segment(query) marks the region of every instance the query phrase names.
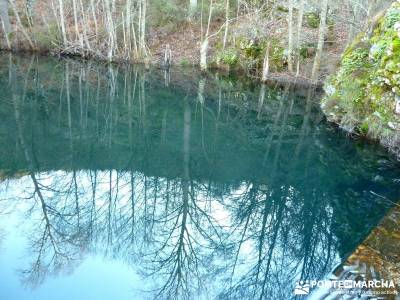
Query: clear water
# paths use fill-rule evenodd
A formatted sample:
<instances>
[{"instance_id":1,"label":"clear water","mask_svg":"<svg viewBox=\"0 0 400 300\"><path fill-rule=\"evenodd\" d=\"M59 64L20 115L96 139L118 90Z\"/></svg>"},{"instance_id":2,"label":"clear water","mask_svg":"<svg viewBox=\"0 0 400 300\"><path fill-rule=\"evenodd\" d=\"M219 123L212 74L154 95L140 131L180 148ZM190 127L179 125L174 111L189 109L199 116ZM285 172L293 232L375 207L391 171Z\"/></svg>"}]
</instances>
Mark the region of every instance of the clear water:
<instances>
[{"instance_id":1,"label":"clear water","mask_svg":"<svg viewBox=\"0 0 400 300\"><path fill-rule=\"evenodd\" d=\"M291 299L297 279L321 279L348 256L400 197L400 166L378 146L350 138L326 123L318 107L319 95L313 91L293 87L263 86L241 79L218 75L204 76L189 69L157 70L146 71L138 67L109 66L74 61L2 55L0 64L0 299Z\"/></svg>"}]
</instances>

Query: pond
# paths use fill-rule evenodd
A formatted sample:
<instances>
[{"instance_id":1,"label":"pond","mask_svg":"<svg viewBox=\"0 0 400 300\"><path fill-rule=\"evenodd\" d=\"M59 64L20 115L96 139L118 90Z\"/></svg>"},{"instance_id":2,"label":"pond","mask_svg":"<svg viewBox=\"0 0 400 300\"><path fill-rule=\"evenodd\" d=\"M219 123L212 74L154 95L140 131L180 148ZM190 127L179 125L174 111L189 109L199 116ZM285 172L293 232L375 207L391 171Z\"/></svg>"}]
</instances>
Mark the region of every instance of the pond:
<instances>
[{"instance_id":1,"label":"pond","mask_svg":"<svg viewBox=\"0 0 400 300\"><path fill-rule=\"evenodd\" d=\"M0 299L289 299L294 297L293 291L296 281L322 279L354 250L400 198L400 165L377 145L350 138L326 122L318 106L321 95L313 90L289 85L261 85L242 78L215 74L202 75L191 69L146 70L139 66L113 66L73 60L4 55L0 59Z\"/></svg>"}]
</instances>

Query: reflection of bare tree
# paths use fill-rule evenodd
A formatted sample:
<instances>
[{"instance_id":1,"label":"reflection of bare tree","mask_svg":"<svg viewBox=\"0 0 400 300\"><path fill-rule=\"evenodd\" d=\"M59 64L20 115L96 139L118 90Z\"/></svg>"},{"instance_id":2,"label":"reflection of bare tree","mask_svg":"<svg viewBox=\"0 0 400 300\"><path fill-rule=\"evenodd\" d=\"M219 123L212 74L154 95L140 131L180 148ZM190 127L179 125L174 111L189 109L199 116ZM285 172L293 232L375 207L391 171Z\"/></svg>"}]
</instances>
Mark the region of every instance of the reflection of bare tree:
<instances>
[{"instance_id":1,"label":"reflection of bare tree","mask_svg":"<svg viewBox=\"0 0 400 300\"><path fill-rule=\"evenodd\" d=\"M25 280L30 284L35 285L41 282L49 272L57 272L63 268L70 266L72 260L77 251L76 247L79 240L78 236L71 236L70 233L65 231L65 227L71 224L74 218L74 213L65 213L67 207L63 207L63 215L58 212L57 208L46 201L44 192L55 192L40 182L35 173L34 160L26 144L22 128L22 123L20 109L20 102L25 100L26 85L23 91L23 95L19 98L17 89L15 88L16 82L16 76L14 66L10 64L11 76L11 84L13 88L13 100L15 116L15 120L17 125L19 142L29 168L29 175L32 181L34 189L31 197L41 209L41 225L43 231L38 240L32 239L31 251L37 254L37 258L33 263L30 269L24 271ZM53 223L56 217L57 221ZM59 219L60 215L63 218ZM79 215L77 220L79 221Z\"/></svg>"},{"instance_id":2,"label":"reflection of bare tree","mask_svg":"<svg viewBox=\"0 0 400 300\"><path fill-rule=\"evenodd\" d=\"M246 92L224 91L222 83L218 83L217 102L211 101L204 77L195 86L196 100L175 101L176 95L164 86L169 103L158 101L150 80L152 75L128 68L121 75L116 67L90 66L85 70L71 60L64 64L61 89L52 94L41 87L41 72L33 72L36 66L34 61L24 76L24 86L18 90L16 83L21 75L10 64L10 80L13 122L17 125L17 152L21 154L29 181L24 187L32 204L27 214L32 226L31 242L33 265L25 270L24 278L32 284L41 282L45 277L73 267L86 253L102 255L140 267L141 273L151 279L153 295L162 298L195 298L201 294L209 298L234 299L288 298L292 292L288 286L300 278L317 279L331 267L333 257L338 255L340 231L333 228L339 213L334 214L333 200L343 195L333 189L329 179L313 163L330 154L332 150L308 142L311 136L315 144L325 142L314 139L311 91L306 99L305 114L301 105L301 115L296 115L297 99L291 96L289 87L278 91L262 86L257 98ZM246 101L247 108L236 108L235 100ZM49 152L42 140L52 142ZM291 162L293 152L299 158ZM347 179L354 177L343 173Z\"/></svg>"},{"instance_id":3,"label":"reflection of bare tree","mask_svg":"<svg viewBox=\"0 0 400 300\"><path fill-rule=\"evenodd\" d=\"M274 179L278 173L278 163L283 160L281 150L290 109L293 103L284 106L282 102L286 100L288 89L286 89L272 128L268 141L264 161L269 163L270 184L260 185L249 183L244 191L234 200L238 203L235 207L235 220L237 235L237 247L233 254L232 273L230 279L230 287L222 297L232 299L238 299L244 296L254 299L262 299L269 297L276 299L290 298L292 292L286 285L294 282L300 278L318 278L323 275L327 267L332 263L331 254L333 243L330 229L332 216L324 210L317 210L316 206L311 204L322 200L315 196L319 194L316 190L298 192L291 187L282 186L278 179ZM245 261L246 251L250 251L254 259ZM245 264L247 272L242 275L243 266ZM272 143L274 136L276 137L276 143ZM242 272L236 272L237 268Z\"/></svg>"},{"instance_id":4,"label":"reflection of bare tree","mask_svg":"<svg viewBox=\"0 0 400 300\"><path fill-rule=\"evenodd\" d=\"M181 192L171 197L167 195L168 203L165 207L165 211L154 220L156 226L157 238L151 248L154 249L145 255L148 263L145 268L147 274L156 274L162 278L157 291L157 296L163 298L185 298L189 299L193 297L193 293L198 292L202 284L202 280L211 269L212 255L215 248L221 247L221 228L213 217L207 212L203 201L196 197L196 184L190 178L190 147L191 125L191 109L189 103L185 100L183 135L183 176L179 183Z\"/></svg>"},{"instance_id":5,"label":"reflection of bare tree","mask_svg":"<svg viewBox=\"0 0 400 300\"><path fill-rule=\"evenodd\" d=\"M230 286L221 298L238 299L244 297L254 299L262 299L269 297L276 299L290 298L292 291L287 288L288 283L292 283L301 278L318 278L326 272L326 267L332 265L332 258L331 253L333 246L332 234L329 228L331 216L322 211L318 211L309 202L302 206L298 206L296 197L303 197L291 188L280 187L276 188L261 186L250 185L236 199L235 212L236 216L233 222L236 226L235 233L230 235L234 237L236 247L232 254L231 267ZM303 214L315 214L311 219L308 215L306 219ZM312 223L306 222L312 219Z\"/></svg>"}]
</instances>

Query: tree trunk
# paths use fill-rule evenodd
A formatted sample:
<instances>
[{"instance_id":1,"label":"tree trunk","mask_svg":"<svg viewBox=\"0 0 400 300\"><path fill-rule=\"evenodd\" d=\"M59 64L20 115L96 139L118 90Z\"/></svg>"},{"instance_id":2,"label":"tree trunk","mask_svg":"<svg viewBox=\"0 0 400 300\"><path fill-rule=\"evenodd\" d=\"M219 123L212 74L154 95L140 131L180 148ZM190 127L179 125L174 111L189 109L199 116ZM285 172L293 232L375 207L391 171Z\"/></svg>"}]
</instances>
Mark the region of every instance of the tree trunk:
<instances>
[{"instance_id":1,"label":"tree trunk","mask_svg":"<svg viewBox=\"0 0 400 300\"><path fill-rule=\"evenodd\" d=\"M0 21L2 22L4 31L7 36L11 33L11 26L8 13L9 8L8 7L8 0L0 0Z\"/></svg>"},{"instance_id":2,"label":"tree trunk","mask_svg":"<svg viewBox=\"0 0 400 300\"><path fill-rule=\"evenodd\" d=\"M79 26L78 18L77 5L76 0L73 0L73 10L74 24L76 36L76 38L79 42L79 45L81 49L81 52L83 49L83 40L80 33Z\"/></svg>"},{"instance_id":3,"label":"tree trunk","mask_svg":"<svg viewBox=\"0 0 400 300\"><path fill-rule=\"evenodd\" d=\"M288 71L292 73L293 71L293 1L295 0L289 0L289 8L288 27Z\"/></svg>"},{"instance_id":4,"label":"tree trunk","mask_svg":"<svg viewBox=\"0 0 400 300\"><path fill-rule=\"evenodd\" d=\"M96 12L95 3L94 5L94 0L90 0L90 7L92 15L93 23L94 21L95 33L96 38L98 35L98 26Z\"/></svg>"},{"instance_id":5,"label":"tree trunk","mask_svg":"<svg viewBox=\"0 0 400 300\"><path fill-rule=\"evenodd\" d=\"M126 3L126 35L127 47L129 48L125 49L128 51L128 56L130 59L132 51L131 32L131 0L127 0Z\"/></svg>"},{"instance_id":6,"label":"tree trunk","mask_svg":"<svg viewBox=\"0 0 400 300\"><path fill-rule=\"evenodd\" d=\"M104 0L105 1L106 19L106 30L108 34L109 43L108 48L108 52L107 57L109 61L112 61L114 55L115 41L115 33L113 19L112 11L111 7L110 0Z\"/></svg>"},{"instance_id":7,"label":"tree trunk","mask_svg":"<svg viewBox=\"0 0 400 300\"><path fill-rule=\"evenodd\" d=\"M63 0L58 0L59 5L60 21L61 30L63 41L63 46L66 46L67 42L67 39L65 25L64 15Z\"/></svg>"},{"instance_id":8,"label":"tree trunk","mask_svg":"<svg viewBox=\"0 0 400 300\"><path fill-rule=\"evenodd\" d=\"M207 69L207 54L209 41L207 36L203 41L201 45L200 52L200 67L202 71L206 71Z\"/></svg>"},{"instance_id":9,"label":"tree trunk","mask_svg":"<svg viewBox=\"0 0 400 300\"><path fill-rule=\"evenodd\" d=\"M21 20L15 4L14 1L16 0L10 0L10 3L11 5L16 18L18 26L19 26L22 33L28 42L32 50L33 49L35 48L32 42L32 41L29 36L21 22Z\"/></svg>"},{"instance_id":10,"label":"tree trunk","mask_svg":"<svg viewBox=\"0 0 400 300\"><path fill-rule=\"evenodd\" d=\"M400 96L396 96L395 99L395 113L398 115L400 115Z\"/></svg>"},{"instance_id":11,"label":"tree trunk","mask_svg":"<svg viewBox=\"0 0 400 300\"><path fill-rule=\"evenodd\" d=\"M300 59L301 37L301 32L303 19L304 11L304 4L305 0L301 0L298 14L297 34L296 37L296 56L297 60L296 77L299 76L300 70Z\"/></svg>"},{"instance_id":12,"label":"tree trunk","mask_svg":"<svg viewBox=\"0 0 400 300\"><path fill-rule=\"evenodd\" d=\"M213 0L211 0L210 3L209 11L208 22L206 32L204 37L202 37L203 39L200 49L200 67L202 71L206 71L207 69L207 55L209 43L209 33L211 20L213 9Z\"/></svg>"},{"instance_id":13,"label":"tree trunk","mask_svg":"<svg viewBox=\"0 0 400 300\"><path fill-rule=\"evenodd\" d=\"M88 50L89 50L90 52L91 48L88 36L87 31L89 27L88 20L82 0L79 1L79 2L81 10L81 14L83 31L83 39L85 43Z\"/></svg>"},{"instance_id":14,"label":"tree trunk","mask_svg":"<svg viewBox=\"0 0 400 300\"><path fill-rule=\"evenodd\" d=\"M225 21L225 29L223 43L223 49L225 49L227 41L228 32L229 28L229 10L230 4L229 0L226 0L225 15L226 20Z\"/></svg>"},{"instance_id":15,"label":"tree trunk","mask_svg":"<svg viewBox=\"0 0 400 300\"><path fill-rule=\"evenodd\" d=\"M29 20L29 22L32 22L32 20L34 16L34 5L35 0L26 0L26 8L27 16ZM31 27L33 24L34 23L30 23Z\"/></svg>"},{"instance_id":16,"label":"tree trunk","mask_svg":"<svg viewBox=\"0 0 400 300\"><path fill-rule=\"evenodd\" d=\"M320 66L322 53L323 51L324 41L326 29L326 21L328 5L328 0L323 0L322 3L322 7L320 17L320 22L318 39L318 43L315 57L311 76L312 81L316 82L318 78L318 73Z\"/></svg>"},{"instance_id":17,"label":"tree trunk","mask_svg":"<svg viewBox=\"0 0 400 300\"><path fill-rule=\"evenodd\" d=\"M146 48L145 36L146 20L146 0L141 0L141 5L140 24L140 35L139 40L140 38L139 45L141 51L140 51L142 56L146 56L147 53Z\"/></svg>"},{"instance_id":18,"label":"tree trunk","mask_svg":"<svg viewBox=\"0 0 400 300\"><path fill-rule=\"evenodd\" d=\"M167 44L165 48L164 57L164 66L167 68L169 68L171 64L172 54L171 49L169 44Z\"/></svg>"},{"instance_id":19,"label":"tree trunk","mask_svg":"<svg viewBox=\"0 0 400 300\"><path fill-rule=\"evenodd\" d=\"M268 42L266 51L263 64L262 77L262 81L264 82L268 79L269 71L269 53L270 43Z\"/></svg>"}]
</instances>

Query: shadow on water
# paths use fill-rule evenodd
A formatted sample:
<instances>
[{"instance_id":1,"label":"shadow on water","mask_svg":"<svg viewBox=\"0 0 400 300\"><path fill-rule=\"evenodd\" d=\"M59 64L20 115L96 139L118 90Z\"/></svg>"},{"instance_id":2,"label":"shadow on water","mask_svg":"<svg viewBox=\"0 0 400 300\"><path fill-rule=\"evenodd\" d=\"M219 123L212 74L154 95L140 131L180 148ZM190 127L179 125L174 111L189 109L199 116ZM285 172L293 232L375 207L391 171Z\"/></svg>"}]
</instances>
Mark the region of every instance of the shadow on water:
<instances>
[{"instance_id":1,"label":"shadow on water","mask_svg":"<svg viewBox=\"0 0 400 300\"><path fill-rule=\"evenodd\" d=\"M399 197L398 181L400 177L400 166L377 146L351 140L325 123L318 107L318 95L311 90L295 90L291 87L256 86L233 78L217 76L203 77L195 72L177 69L145 71L137 67L123 67L28 57L1 56L0 83L2 92L0 96L0 213L24 213L17 220L28 225L24 247L29 253L18 273L22 283L40 289L44 281L65 271L74 272L87 257L100 254L107 260L117 260L134 269L148 284L144 286L131 285L141 297L168 299L290 299L298 279L321 279L355 249ZM9 234L21 235L17 226ZM8 248L3 236L2 248Z\"/></svg>"}]
</instances>

